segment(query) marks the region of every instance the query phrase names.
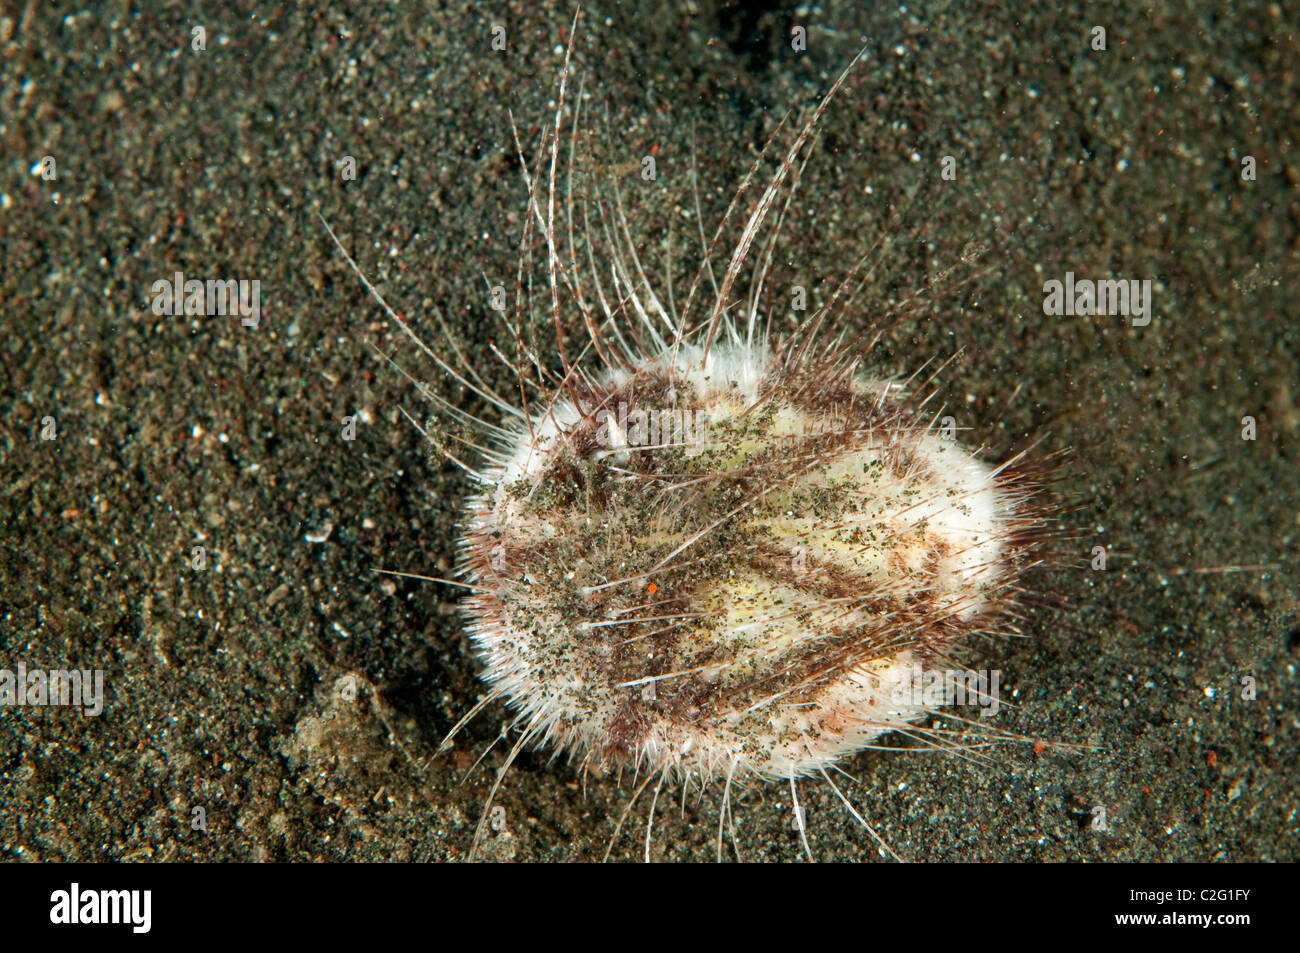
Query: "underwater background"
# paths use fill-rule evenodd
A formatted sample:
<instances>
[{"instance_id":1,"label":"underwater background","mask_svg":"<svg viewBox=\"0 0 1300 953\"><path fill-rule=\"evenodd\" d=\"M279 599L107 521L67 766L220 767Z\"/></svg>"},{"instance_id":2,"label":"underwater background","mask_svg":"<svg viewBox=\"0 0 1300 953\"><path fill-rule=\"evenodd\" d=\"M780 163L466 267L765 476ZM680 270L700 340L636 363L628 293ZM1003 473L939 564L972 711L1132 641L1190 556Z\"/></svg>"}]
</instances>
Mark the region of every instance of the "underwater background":
<instances>
[{"instance_id":1,"label":"underwater background","mask_svg":"<svg viewBox=\"0 0 1300 953\"><path fill-rule=\"evenodd\" d=\"M431 338L445 331L491 380L508 380L490 349L503 332L487 304L488 285L514 287L527 200L509 117L531 157L549 123L575 8L561 4L95 4L0 3L0 667L104 669L104 712L92 718L69 708L0 707L0 855L11 860L462 860L503 755L501 705L482 711L441 756L437 745L483 692L449 587L375 572L449 575L466 480L400 414L429 414L407 373L481 412L387 322L327 235L322 215L390 302ZM823 118L774 262L772 286L805 285L817 305L869 249L879 265L842 329L860 331L920 290L922 300L871 354L869 366L900 376L960 353L941 375L950 412L994 461L1037 441L1037 453L1070 450L1056 487L1078 559L1032 575L1022 638L986 646L981 663L1002 672L999 727L1028 739L969 759L933 751L867 752L845 763L842 790L898 854L925 861L1296 860L1299 801L1300 300L1300 161L1295 4L816 4L699 3L584 4L573 59L596 149L583 170L615 175L649 262L681 293L700 258L695 194L709 234L768 139L779 149L857 52L867 50ZM518 759L493 801L505 810L481 849L490 860L600 860L632 792L632 777L586 778L542 750ZM794 861L802 852L785 785L758 786L740 795L723 856ZM720 788L662 796L655 819L653 857L670 861L715 858ZM1152 319L1043 314L1044 282L1079 277L1152 281ZM259 281L260 319L155 314L150 289L175 275ZM800 786L812 853L820 860L880 860L877 847L823 783ZM636 804L613 845L613 860L642 857L646 804ZM655 181L637 176L644 155L656 157ZM943 156L955 157L956 179L940 178Z\"/></svg>"}]
</instances>

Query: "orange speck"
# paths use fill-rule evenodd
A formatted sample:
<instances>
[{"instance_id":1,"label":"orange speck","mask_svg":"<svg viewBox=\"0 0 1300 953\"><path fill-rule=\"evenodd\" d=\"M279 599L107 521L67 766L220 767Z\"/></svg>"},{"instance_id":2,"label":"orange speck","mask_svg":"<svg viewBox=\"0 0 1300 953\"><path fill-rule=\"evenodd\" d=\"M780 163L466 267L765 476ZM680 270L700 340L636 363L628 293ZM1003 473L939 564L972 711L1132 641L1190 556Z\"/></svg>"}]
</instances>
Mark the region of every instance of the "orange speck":
<instances>
[{"instance_id":1,"label":"orange speck","mask_svg":"<svg viewBox=\"0 0 1300 953\"><path fill-rule=\"evenodd\" d=\"M1036 755L1041 754L1046 748L1045 743L1041 741L1036 741L1033 747L1033 753Z\"/></svg>"},{"instance_id":2,"label":"orange speck","mask_svg":"<svg viewBox=\"0 0 1300 953\"><path fill-rule=\"evenodd\" d=\"M1217 752L1211 749L1206 755L1206 763L1211 769L1215 769L1217 766Z\"/></svg>"},{"instance_id":3,"label":"orange speck","mask_svg":"<svg viewBox=\"0 0 1300 953\"><path fill-rule=\"evenodd\" d=\"M657 584L652 583L648 585L647 590L649 594L654 595L658 590Z\"/></svg>"}]
</instances>

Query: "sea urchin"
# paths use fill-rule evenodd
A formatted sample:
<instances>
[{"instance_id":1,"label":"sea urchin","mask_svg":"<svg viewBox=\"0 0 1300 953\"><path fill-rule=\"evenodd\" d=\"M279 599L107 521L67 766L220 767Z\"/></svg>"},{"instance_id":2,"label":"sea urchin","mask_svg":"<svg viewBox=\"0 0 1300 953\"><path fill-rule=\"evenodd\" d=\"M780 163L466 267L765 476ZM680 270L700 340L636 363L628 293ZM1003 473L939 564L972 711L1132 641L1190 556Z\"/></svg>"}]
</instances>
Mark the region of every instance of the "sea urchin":
<instances>
[{"instance_id":1,"label":"sea urchin","mask_svg":"<svg viewBox=\"0 0 1300 953\"><path fill-rule=\"evenodd\" d=\"M424 389L442 410L480 436L449 435L477 451L483 462L467 463L439 437L447 457L468 470L479 485L466 506L458 572L471 593L461 606L491 690L465 720L496 699L514 708L519 736L497 777L497 785L524 746L549 744L594 768L633 766L650 782L788 780L798 810L794 779L826 770L891 730L908 729L935 709L918 691L917 675L946 668L974 634L1001 630L1020 573L1035 560L1047 524L1019 455L995 468L963 448L930 404L933 378L897 382L863 372L863 360L886 328L883 320L859 335L829 331L862 282L860 262L827 303L784 338L756 320L771 247L746 300L732 294L757 239L779 230L782 214L772 215L820 118L853 66L849 65L801 129L752 204L719 282L707 263L765 156L761 154L727 210L682 308L664 307L645 277L620 202L595 204L609 259L604 283L594 262L590 208L583 204L584 241L574 241L572 180L581 94L570 123L569 187L555 187L572 35L553 124L531 166L515 136L530 196L513 322L502 313L517 353L493 352L518 378L517 398L506 398L447 340L451 353L425 345L386 303L389 315L448 375L505 414L493 424ZM551 369L523 328L533 313L527 261L535 235L544 245L558 368ZM565 349L576 317L587 344L575 359ZM713 293L693 325L690 314L707 277ZM568 250L561 252L556 198L567 223ZM587 248L589 276L578 266L579 246Z\"/></svg>"}]
</instances>

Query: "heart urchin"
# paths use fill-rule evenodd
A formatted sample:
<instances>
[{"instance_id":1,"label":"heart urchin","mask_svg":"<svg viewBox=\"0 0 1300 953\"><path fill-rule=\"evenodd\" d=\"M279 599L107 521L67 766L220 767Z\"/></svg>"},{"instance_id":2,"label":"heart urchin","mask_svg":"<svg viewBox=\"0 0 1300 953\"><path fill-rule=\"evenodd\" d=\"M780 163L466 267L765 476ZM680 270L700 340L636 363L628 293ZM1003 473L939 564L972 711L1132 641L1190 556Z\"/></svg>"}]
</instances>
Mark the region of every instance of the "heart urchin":
<instances>
[{"instance_id":1,"label":"heart urchin","mask_svg":"<svg viewBox=\"0 0 1300 953\"><path fill-rule=\"evenodd\" d=\"M490 702L504 700L515 712L518 735L488 799L523 747L548 744L590 768L633 767L650 781L724 782L723 815L733 781L787 779L822 776L859 821L867 825L831 781L826 769L900 728L922 739L941 737L918 724L937 707L918 687L918 676L949 669L975 634L1006 631L1018 581L1052 531L1020 455L996 468L976 458L926 408L934 394L929 381L898 383L860 370L875 338L826 334L862 282L860 262L822 307L784 338L756 324L772 246L756 270L747 303L734 297L735 282L771 220L807 142L848 70L837 81L781 157L741 229L719 284L706 264L767 151L746 177L710 244L681 310L664 306L647 281L618 200L614 210L597 194L595 227L585 202L575 240L572 181L579 122L571 117L568 186L555 188L572 34L554 120L531 167L518 146L529 196L513 322L503 315L516 355L491 350L517 379L517 400L493 389L450 339L444 352L424 344L385 302L389 315L450 377L506 415L494 424L422 388L443 411L478 434L431 435L478 483L466 506L458 570L471 594L461 606L490 691L452 733ZM551 369L534 342L529 266L534 237L543 244L558 367ZM707 274L714 294L695 325L689 315ZM605 238L609 272L601 282L592 235ZM576 359L565 349L576 321L588 341ZM482 462L466 463L444 438L475 448ZM561 254L557 199L570 246ZM583 250L591 267L589 280L578 266Z\"/></svg>"},{"instance_id":2,"label":"heart urchin","mask_svg":"<svg viewBox=\"0 0 1300 953\"><path fill-rule=\"evenodd\" d=\"M708 353L690 344L583 383L515 435L497 463L482 472L483 491L470 502L462 545L463 571L476 590L463 604L488 683L520 713L526 733L597 762L633 763L683 776L782 779L813 774L931 710L912 694L915 668L944 662L973 633L990 629L1021 566L1029 525L1022 488L928 425L899 386L854 375L852 360L784 345L772 351L737 344Z\"/></svg>"},{"instance_id":3,"label":"heart urchin","mask_svg":"<svg viewBox=\"0 0 1300 953\"><path fill-rule=\"evenodd\" d=\"M473 472L481 487L467 504L459 570L474 592L462 605L490 694L515 709L520 736L505 765L527 744L552 745L587 767L632 766L651 783L788 779L817 774L887 733L923 720L936 708L917 686L932 669L945 668L974 634L998 631L1018 579L1047 533L1019 457L996 469L976 458L922 413L934 391L859 374L866 351L853 340L819 345L818 334L847 285L787 339L756 331L753 301L743 330L733 321L730 294L748 251L842 75L782 159L741 233L708 317L690 332L689 314L699 276L680 314L667 312L649 285L629 241L626 260L615 239L608 295L593 269L594 295L585 291L572 246L566 262L557 249L555 169L565 99L562 77L546 192L523 161L531 214L544 239L560 370L540 375L547 397L541 409L509 407L513 422L490 430L495 446ZM598 366L567 358L561 288L573 299ZM521 367L533 363L515 326L520 394L530 392Z\"/></svg>"}]
</instances>

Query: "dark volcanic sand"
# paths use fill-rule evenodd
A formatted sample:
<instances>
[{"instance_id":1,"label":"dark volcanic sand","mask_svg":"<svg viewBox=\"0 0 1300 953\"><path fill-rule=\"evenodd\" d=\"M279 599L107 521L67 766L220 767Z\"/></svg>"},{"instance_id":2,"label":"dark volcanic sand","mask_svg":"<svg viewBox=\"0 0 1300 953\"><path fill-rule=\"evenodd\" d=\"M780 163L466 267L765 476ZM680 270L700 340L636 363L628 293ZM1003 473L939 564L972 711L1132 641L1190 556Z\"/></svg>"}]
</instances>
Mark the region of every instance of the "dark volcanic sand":
<instances>
[{"instance_id":1,"label":"dark volcanic sand","mask_svg":"<svg viewBox=\"0 0 1300 953\"><path fill-rule=\"evenodd\" d=\"M503 745L463 784L464 770L496 735L504 710L487 709L442 757L433 751L482 690L447 588L374 574L376 567L448 574L465 477L437 459L397 409L427 413L413 386L369 347L372 341L422 380L440 374L389 327L324 234L321 211L396 306L432 335L440 313L466 352L499 382L482 276L512 286L525 199L506 109L529 144L549 121L570 7L285 9L291 5L195 4L192 13L116 3L65 18L51 3L0 2L0 297L5 317L0 444L0 667L104 668L106 711L91 720L69 709L0 709L0 851L9 859L457 859L465 856ZM576 54L610 169L657 150L659 181L621 184L649 260L662 262L664 223L674 221L674 261L693 265L691 128L708 227L787 108L806 111L864 42L870 51L826 116L776 260L775 286L806 285L815 304L883 233L878 275L842 325L857 330L983 243L991 249L882 342L873 366L896 373L965 348L944 376L950 409L996 460L1042 435L1041 451L1074 448L1060 497L1077 503L1078 563L1032 580L1065 607L1031 611L1023 639L992 647L984 662L1003 671L1001 728L1092 750L1002 748L987 767L925 752L867 754L848 762L845 789L899 854L922 860L1280 860L1297 858L1299 588L1297 202L1295 9L1269 4L1110 13L1107 52L1089 49L1090 14L1060 5L924 4L924 13L831 2L809 20L809 51L790 52L788 12L737 19L705 2L696 8L588 5ZM599 859L632 785L589 779L537 752L520 758L498 796L509 834L488 837L486 856L522 860ZM264 312L257 328L223 317L156 317L147 307L152 283L175 273L260 280ZM1065 275L1153 279L1154 319L1142 329L1118 317L1044 317L1041 283ZM667 860L713 858L718 809L714 796L660 799L653 851ZM750 788L736 808L743 857L797 859L785 786ZM823 783L801 785L813 853L826 860L878 857ZM645 802L637 804L614 857L641 856ZM509 53L490 51L492 24L508 26ZM1107 572L1087 568L1092 546L1111 547ZM365 413L354 442L340 439L342 417ZM29 174L43 155L56 157L55 182ZM355 156L359 178L340 182L334 162ZM942 155L959 159L956 182L938 180ZM333 690L350 673L360 689L353 702ZM1257 158L1258 180L1240 180L1241 156ZM207 51L190 50L194 25L207 26ZM1258 440L1240 439L1245 414L1258 419ZM1108 831L1089 828L1094 807L1105 807ZM1258 698L1241 699L1242 676L1256 679ZM206 547L208 569L191 568L193 547ZM57 439L39 438L46 415L57 419ZM462 391L439 382L442 394L478 408Z\"/></svg>"}]
</instances>

